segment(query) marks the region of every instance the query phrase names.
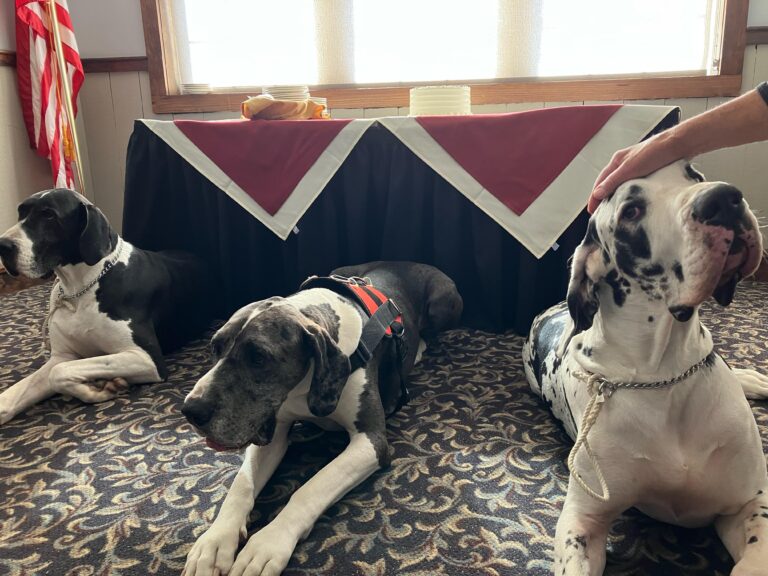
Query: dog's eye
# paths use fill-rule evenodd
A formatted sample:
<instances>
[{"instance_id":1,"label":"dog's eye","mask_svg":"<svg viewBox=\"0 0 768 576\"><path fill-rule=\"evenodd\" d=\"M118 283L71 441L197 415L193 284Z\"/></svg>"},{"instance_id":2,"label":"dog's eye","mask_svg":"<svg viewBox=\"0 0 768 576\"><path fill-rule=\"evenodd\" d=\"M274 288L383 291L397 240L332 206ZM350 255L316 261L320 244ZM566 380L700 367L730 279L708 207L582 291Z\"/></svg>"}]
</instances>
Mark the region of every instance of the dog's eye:
<instances>
[{"instance_id":1,"label":"dog's eye","mask_svg":"<svg viewBox=\"0 0 768 576\"><path fill-rule=\"evenodd\" d=\"M42 209L40 212L41 217L45 219L46 220L53 220L56 218L56 214L53 210L49 209Z\"/></svg>"},{"instance_id":2,"label":"dog's eye","mask_svg":"<svg viewBox=\"0 0 768 576\"><path fill-rule=\"evenodd\" d=\"M634 221L639 219L642 215L643 211L641 207L635 204L631 204L624 207L621 212L620 216L620 220L625 221Z\"/></svg>"}]
</instances>

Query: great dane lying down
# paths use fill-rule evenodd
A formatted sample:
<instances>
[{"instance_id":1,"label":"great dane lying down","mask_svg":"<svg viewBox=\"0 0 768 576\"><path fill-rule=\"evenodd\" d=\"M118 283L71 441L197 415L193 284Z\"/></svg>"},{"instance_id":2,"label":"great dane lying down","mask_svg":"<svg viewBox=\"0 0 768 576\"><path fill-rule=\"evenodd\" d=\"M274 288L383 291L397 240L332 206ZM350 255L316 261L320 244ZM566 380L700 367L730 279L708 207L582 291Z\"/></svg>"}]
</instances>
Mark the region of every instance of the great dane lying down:
<instances>
[{"instance_id":1,"label":"great dane lying down","mask_svg":"<svg viewBox=\"0 0 768 576\"><path fill-rule=\"evenodd\" d=\"M180 252L152 253L136 248L118 236L100 210L79 194L66 188L38 192L20 204L18 223L0 237L0 258L9 274L38 278L54 273L58 277L51 294L49 312L44 330L50 337L51 357L41 368L0 394L0 424L5 423L29 407L57 393L73 396L90 403L108 400L135 383L159 382L167 376L161 349L179 345L199 328L200 319L190 314L205 291L206 276L202 264L191 256Z\"/></svg>"},{"instance_id":2,"label":"great dane lying down","mask_svg":"<svg viewBox=\"0 0 768 576\"><path fill-rule=\"evenodd\" d=\"M604 570L606 537L613 519L632 506L661 521L694 528L714 522L719 535L736 563L732 575L768 574L768 478L760 434L746 398L765 398L768 394L768 378L753 371L731 369L714 350L711 335L699 320L698 307L712 295L723 307L731 303L738 280L756 270L762 255L762 241L756 220L737 188L721 182L708 182L686 162L677 162L643 179L627 182L593 214L585 238L574 254L566 303L546 311L535 320L523 353L527 378L533 390L541 395L576 443L571 454L568 492L555 534L554 572L558 575L599 575Z\"/></svg>"},{"instance_id":3,"label":"great dane lying down","mask_svg":"<svg viewBox=\"0 0 768 576\"><path fill-rule=\"evenodd\" d=\"M185 576L233 575L277 575L285 568L298 541L308 535L320 514L389 460L385 428L385 404L392 391L387 389L393 372L408 374L417 358L421 335L456 326L462 310L462 301L453 282L439 270L422 264L377 262L338 269L333 273L348 277L365 277L399 306L404 320L405 356L392 359L392 341L382 341L367 366L352 371L350 359L358 346L366 316L357 302L326 288L309 288L286 298L272 298L243 307L213 336L212 347L216 363L187 396L182 411L216 449L247 447L244 461L212 526L198 539L187 556ZM246 536L246 520L256 498L286 452L288 431L295 420L312 421L327 429L345 429L351 438L346 449L298 490L275 519L251 537L235 559L239 539Z\"/></svg>"}]
</instances>

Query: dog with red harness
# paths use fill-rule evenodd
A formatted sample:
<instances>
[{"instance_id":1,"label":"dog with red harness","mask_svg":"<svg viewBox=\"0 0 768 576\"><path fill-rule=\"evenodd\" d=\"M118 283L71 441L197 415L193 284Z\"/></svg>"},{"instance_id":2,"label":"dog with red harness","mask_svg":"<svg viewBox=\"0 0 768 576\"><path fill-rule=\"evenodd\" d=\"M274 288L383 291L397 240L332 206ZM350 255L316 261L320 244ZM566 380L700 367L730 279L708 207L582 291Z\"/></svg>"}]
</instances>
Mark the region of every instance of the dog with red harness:
<instances>
[{"instance_id":1,"label":"dog with red harness","mask_svg":"<svg viewBox=\"0 0 768 576\"><path fill-rule=\"evenodd\" d=\"M457 325L464 305L453 281L433 266L405 262L376 262L336 269L330 277L311 277L295 295L252 303L236 312L211 340L215 365L194 387L185 400L181 411L215 450L246 448L245 459L212 526L197 540L188 555L184 573L188 576L227 574L277 575L286 567L298 541L308 535L316 521L325 510L378 469L390 463L384 419L407 401L407 378L424 345L421 338ZM290 426L296 421L311 421L326 429L346 429L351 439L345 450L295 492L274 521L252 535L238 555L239 537L247 535L246 522L255 499L285 454Z\"/></svg>"}]
</instances>

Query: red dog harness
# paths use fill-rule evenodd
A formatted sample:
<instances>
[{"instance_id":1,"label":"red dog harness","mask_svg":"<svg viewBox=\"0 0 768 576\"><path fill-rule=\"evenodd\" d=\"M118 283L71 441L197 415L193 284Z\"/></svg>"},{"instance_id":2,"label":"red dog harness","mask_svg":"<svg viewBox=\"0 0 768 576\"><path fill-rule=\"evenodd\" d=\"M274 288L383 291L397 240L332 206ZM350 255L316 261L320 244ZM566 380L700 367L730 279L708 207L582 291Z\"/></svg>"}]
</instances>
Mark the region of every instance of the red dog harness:
<instances>
[{"instance_id":1,"label":"red dog harness","mask_svg":"<svg viewBox=\"0 0 768 576\"><path fill-rule=\"evenodd\" d=\"M312 276L302 283L299 290L314 288L325 288L352 299L359 304L368 316L368 320L364 325L357 348L350 358L351 371L366 366L383 339L393 339L397 352L398 370L401 366L407 351L403 337L405 330L401 311L394 301L372 285L369 279L357 277L345 277L338 275L327 277ZM406 379L400 374L401 390L397 410L409 400Z\"/></svg>"}]
</instances>

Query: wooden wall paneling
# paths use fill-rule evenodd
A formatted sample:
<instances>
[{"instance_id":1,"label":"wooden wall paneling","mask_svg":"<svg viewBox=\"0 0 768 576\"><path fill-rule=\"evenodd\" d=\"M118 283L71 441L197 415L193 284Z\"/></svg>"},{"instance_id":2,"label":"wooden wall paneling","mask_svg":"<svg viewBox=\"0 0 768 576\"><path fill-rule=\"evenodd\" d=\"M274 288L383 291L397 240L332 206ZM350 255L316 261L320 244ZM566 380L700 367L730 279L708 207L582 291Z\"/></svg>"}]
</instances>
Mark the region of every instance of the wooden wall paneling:
<instances>
[{"instance_id":1,"label":"wooden wall paneling","mask_svg":"<svg viewBox=\"0 0 768 576\"><path fill-rule=\"evenodd\" d=\"M84 118L82 98L78 97L77 105L78 111L76 118L76 127L80 152L86 197L94 201L94 185L91 172L90 151L88 144L87 132Z\"/></svg>"},{"instance_id":2,"label":"wooden wall paneling","mask_svg":"<svg viewBox=\"0 0 768 576\"><path fill-rule=\"evenodd\" d=\"M153 109L149 75L147 71L143 71L138 73L142 103L142 113L141 118L164 120L172 120L172 114L156 114Z\"/></svg>"},{"instance_id":3,"label":"wooden wall paneling","mask_svg":"<svg viewBox=\"0 0 768 576\"><path fill-rule=\"evenodd\" d=\"M756 47L755 52L755 62L752 81L752 88L756 87L760 83L768 80L768 44L766 45L761 45Z\"/></svg>"},{"instance_id":4,"label":"wooden wall paneling","mask_svg":"<svg viewBox=\"0 0 768 576\"><path fill-rule=\"evenodd\" d=\"M544 102L524 102L520 103L507 103L507 112L517 112L536 109L543 108L544 106Z\"/></svg>"},{"instance_id":5,"label":"wooden wall paneling","mask_svg":"<svg viewBox=\"0 0 768 576\"><path fill-rule=\"evenodd\" d=\"M125 176L125 161L128 141L133 129L134 120L143 116L143 111L141 89L138 72L116 72L109 74L114 114L115 138L113 149L119 163L120 170L119 177L119 196L110 198L109 204L103 207L105 213L112 219L117 218L122 219L124 184Z\"/></svg>"},{"instance_id":6,"label":"wooden wall paneling","mask_svg":"<svg viewBox=\"0 0 768 576\"><path fill-rule=\"evenodd\" d=\"M93 58L84 58L82 61L85 73L133 72L140 71L146 71L148 67L147 57L142 56L138 57Z\"/></svg>"},{"instance_id":7,"label":"wooden wall paneling","mask_svg":"<svg viewBox=\"0 0 768 576\"><path fill-rule=\"evenodd\" d=\"M681 121L686 120L703 112L706 111L707 102L707 98L689 98L685 99L665 99L664 104L668 106L678 106L681 110Z\"/></svg>"},{"instance_id":8,"label":"wooden wall paneling","mask_svg":"<svg viewBox=\"0 0 768 576\"><path fill-rule=\"evenodd\" d=\"M92 199L105 213L116 230L121 231L122 214L114 212L114 205L122 205L123 187L121 176L123 172L124 156L118 153L116 124L109 74L91 74L86 76L80 95L86 136L88 143L93 192Z\"/></svg>"},{"instance_id":9,"label":"wooden wall paneling","mask_svg":"<svg viewBox=\"0 0 768 576\"><path fill-rule=\"evenodd\" d=\"M753 86L757 48L756 46L746 46L742 74L742 80L740 92L742 94L750 90Z\"/></svg>"}]
</instances>

